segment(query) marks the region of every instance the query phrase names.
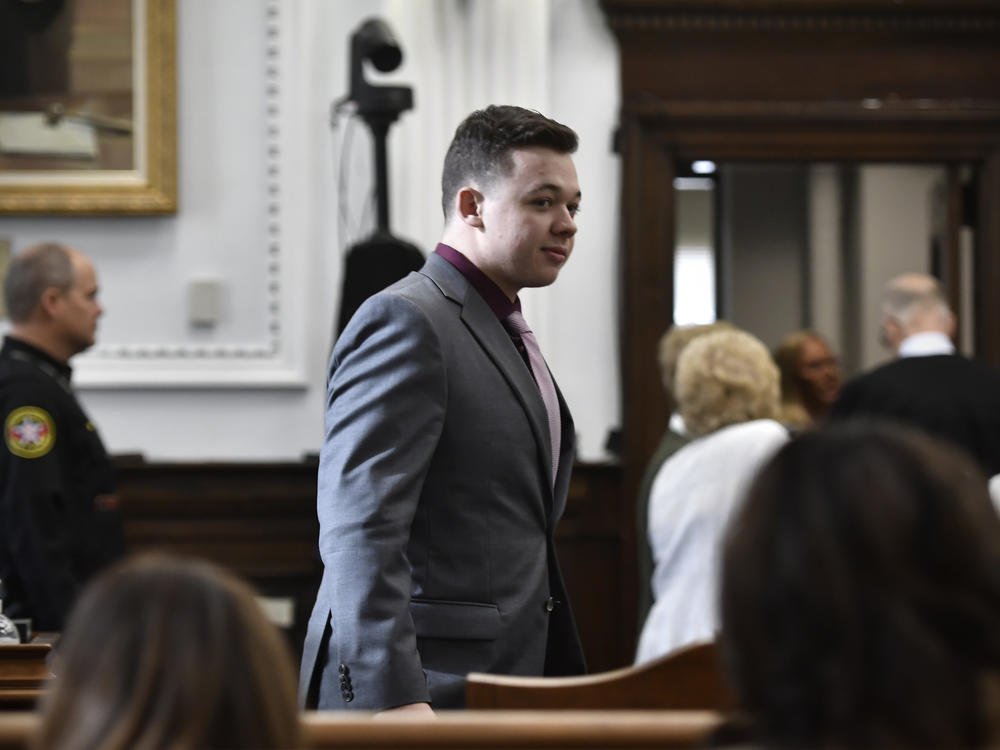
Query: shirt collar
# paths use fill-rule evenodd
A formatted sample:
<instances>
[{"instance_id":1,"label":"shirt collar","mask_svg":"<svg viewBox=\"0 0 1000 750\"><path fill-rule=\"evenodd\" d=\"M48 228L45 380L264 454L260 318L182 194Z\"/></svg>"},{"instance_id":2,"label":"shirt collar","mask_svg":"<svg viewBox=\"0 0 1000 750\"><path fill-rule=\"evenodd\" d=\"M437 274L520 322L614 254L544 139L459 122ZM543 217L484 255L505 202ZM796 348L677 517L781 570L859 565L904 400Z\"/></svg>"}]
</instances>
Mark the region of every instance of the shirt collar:
<instances>
[{"instance_id":1,"label":"shirt collar","mask_svg":"<svg viewBox=\"0 0 1000 750\"><path fill-rule=\"evenodd\" d=\"M512 303L494 282L463 254L457 250L443 243L439 243L434 252L455 267L469 282L486 302L499 320L503 321L515 310L520 311L521 307L519 298Z\"/></svg>"},{"instance_id":2,"label":"shirt collar","mask_svg":"<svg viewBox=\"0 0 1000 750\"><path fill-rule=\"evenodd\" d=\"M71 379L72 369L70 365L64 362L59 361L44 351L20 339L8 335L3 338L3 351L21 351L42 363L49 365L56 370L56 372L68 381Z\"/></svg>"},{"instance_id":3,"label":"shirt collar","mask_svg":"<svg viewBox=\"0 0 1000 750\"><path fill-rule=\"evenodd\" d=\"M946 334L936 331L926 331L911 335L902 341L898 349L897 356L904 357L941 355L954 354L956 350L952 341Z\"/></svg>"},{"instance_id":4,"label":"shirt collar","mask_svg":"<svg viewBox=\"0 0 1000 750\"><path fill-rule=\"evenodd\" d=\"M684 419L676 410L671 416L669 420L669 429L684 437L689 437Z\"/></svg>"}]
</instances>

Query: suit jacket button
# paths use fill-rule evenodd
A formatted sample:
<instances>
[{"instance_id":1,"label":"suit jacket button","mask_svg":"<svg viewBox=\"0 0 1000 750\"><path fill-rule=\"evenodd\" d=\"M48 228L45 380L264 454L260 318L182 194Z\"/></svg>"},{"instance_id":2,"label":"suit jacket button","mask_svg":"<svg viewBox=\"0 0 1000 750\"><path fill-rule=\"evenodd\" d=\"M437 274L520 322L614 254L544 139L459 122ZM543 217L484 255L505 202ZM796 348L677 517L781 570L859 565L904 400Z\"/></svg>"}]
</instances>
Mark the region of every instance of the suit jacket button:
<instances>
[{"instance_id":1,"label":"suit jacket button","mask_svg":"<svg viewBox=\"0 0 1000 750\"><path fill-rule=\"evenodd\" d=\"M348 703L353 701L354 696L352 691L348 690L343 693L343 697L344 701Z\"/></svg>"},{"instance_id":2,"label":"suit jacket button","mask_svg":"<svg viewBox=\"0 0 1000 750\"><path fill-rule=\"evenodd\" d=\"M546 612L550 613L554 610L555 606L555 602L554 598L550 596L546 601L544 605Z\"/></svg>"},{"instance_id":3,"label":"suit jacket button","mask_svg":"<svg viewBox=\"0 0 1000 750\"><path fill-rule=\"evenodd\" d=\"M342 675L350 675L350 670L346 664L342 663L338 667L338 672Z\"/></svg>"}]
</instances>

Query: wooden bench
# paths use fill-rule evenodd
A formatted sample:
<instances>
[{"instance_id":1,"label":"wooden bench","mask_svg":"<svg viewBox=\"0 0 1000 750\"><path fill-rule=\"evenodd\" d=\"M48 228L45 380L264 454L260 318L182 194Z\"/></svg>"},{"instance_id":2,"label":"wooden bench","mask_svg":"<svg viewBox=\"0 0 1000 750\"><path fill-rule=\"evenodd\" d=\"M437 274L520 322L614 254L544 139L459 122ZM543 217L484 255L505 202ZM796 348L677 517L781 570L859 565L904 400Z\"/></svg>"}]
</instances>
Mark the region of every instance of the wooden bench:
<instances>
[{"instance_id":1,"label":"wooden bench","mask_svg":"<svg viewBox=\"0 0 1000 750\"><path fill-rule=\"evenodd\" d=\"M735 705L721 674L714 645L709 643L688 647L645 664L586 676L557 678L518 677L477 673L469 675L467 686L467 702L470 709L542 710L553 709L731 710ZM53 638L42 636L31 644L0 647L0 710L30 709L41 695L52 676L47 663Z\"/></svg>"},{"instance_id":2,"label":"wooden bench","mask_svg":"<svg viewBox=\"0 0 1000 750\"><path fill-rule=\"evenodd\" d=\"M397 717L373 719L370 715L351 712L306 712L302 718L306 747L322 750L495 750L531 748L570 750L665 750L699 747L707 735L720 724L720 716L713 712L594 711L581 712L504 711L476 712L441 712L437 721ZM37 714L23 712L0 713L0 750L23 750L39 724Z\"/></svg>"},{"instance_id":3,"label":"wooden bench","mask_svg":"<svg viewBox=\"0 0 1000 750\"><path fill-rule=\"evenodd\" d=\"M702 643L683 648L644 664L578 677L523 677L477 673L470 674L467 681L466 700L469 709L653 709L730 711L736 704L723 676L714 643Z\"/></svg>"},{"instance_id":4,"label":"wooden bench","mask_svg":"<svg viewBox=\"0 0 1000 750\"><path fill-rule=\"evenodd\" d=\"M48 665L48 659L57 634L42 634L27 644L0 646L0 711L31 709L40 697L53 677Z\"/></svg>"}]
</instances>

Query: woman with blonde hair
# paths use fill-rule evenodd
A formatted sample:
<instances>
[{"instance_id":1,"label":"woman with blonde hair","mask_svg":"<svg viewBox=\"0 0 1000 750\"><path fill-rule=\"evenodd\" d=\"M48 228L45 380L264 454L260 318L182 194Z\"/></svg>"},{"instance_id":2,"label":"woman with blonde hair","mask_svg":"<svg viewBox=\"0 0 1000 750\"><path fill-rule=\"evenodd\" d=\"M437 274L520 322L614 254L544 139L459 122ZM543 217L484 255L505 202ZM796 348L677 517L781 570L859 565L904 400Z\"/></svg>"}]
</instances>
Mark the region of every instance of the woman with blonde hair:
<instances>
[{"instance_id":1,"label":"woman with blonde hair","mask_svg":"<svg viewBox=\"0 0 1000 750\"><path fill-rule=\"evenodd\" d=\"M181 750L209 748L300 748L300 735L294 675L288 649L275 627L267 621L249 586L208 562L155 555L132 558L109 569L88 587L72 613L57 652L55 687L43 704L40 730L32 746L38 750Z\"/></svg>"},{"instance_id":2,"label":"woman with blonde hair","mask_svg":"<svg viewBox=\"0 0 1000 750\"><path fill-rule=\"evenodd\" d=\"M778 371L765 346L753 336L737 329L703 335L684 347L678 362L675 383L678 410L693 440L671 456L659 470L651 488L648 516L648 537L654 560L652 587L654 602L639 638L637 662L647 661L692 642L714 639L717 626L716 587L719 545L727 522L757 468L787 440L787 432L776 420L779 408Z\"/></svg>"}]
</instances>

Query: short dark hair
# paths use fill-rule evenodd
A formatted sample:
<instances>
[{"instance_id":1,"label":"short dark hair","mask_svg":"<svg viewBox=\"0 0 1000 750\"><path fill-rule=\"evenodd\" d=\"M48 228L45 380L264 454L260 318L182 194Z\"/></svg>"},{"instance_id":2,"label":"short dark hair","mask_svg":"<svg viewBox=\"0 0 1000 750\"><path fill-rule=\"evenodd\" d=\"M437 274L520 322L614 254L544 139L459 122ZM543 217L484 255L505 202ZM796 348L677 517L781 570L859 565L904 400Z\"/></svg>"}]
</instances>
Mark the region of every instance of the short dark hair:
<instances>
[{"instance_id":1,"label":"short dark hair","mask_svg":"<svg viewBox=\"0 0 1000 750\"><path fill-rule=\"evenodd\" d=\"M190 747L225 748L300 747L301 737L291 656L279 632L266 618L249 585L209 562L160 554L149 554L125 560L101 574L86 590L72 614L60 643L56 685L43 702L40 730L32 747L56 750Z\"/></svg>"},{"instance_id":2,"label":"short dark hair","mask_svg":"<svg viewBox=\"0 0 1000 750\"><path fill-rule=\"evenodd\" d=\"M985 479L970 459L952 448L911 429L871 423L845 423L802 434L782 448L759 473L729 531L723 554L721 593L722 651L737 693L764 747L978 747L995 738L996 679L1000 671L1000 521L991 503Z\"/></svg>"},{"instance_id":3,"label":"short dark hair","mask_svg":"<svg viewBox=\"0 0 1000 750\"><path fill-rule=\"evenodd\" d=\"M578 143L577 134L570 128L535 111L511 105L491 105L483 109L472 112L457 128L445 158L442 176L442 208L447 221L454 194L471 179L483 186L502 176L509 175L513 165L508 153L513 149L531 147L543 147L565 154L575 153Z\"/></svg>"},{"instance_id":4,"label":"short dark hair","mask_svg":"<svg viewBox=\"0 0 1000 750\"><path fill-rule=\"evenodd\" d=\"M68 248L56 243L41 243L30 247L15 256L10 262L4 282L4 295L9 318L15 324L24 323L31 317L46 289L54 287L64 292L69 290L72 286L74 278L73 266Z\"/></svg>"}]
</instances>

